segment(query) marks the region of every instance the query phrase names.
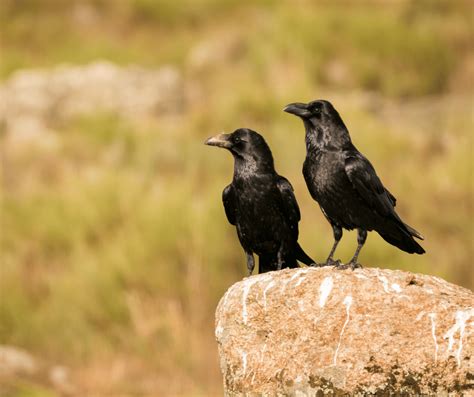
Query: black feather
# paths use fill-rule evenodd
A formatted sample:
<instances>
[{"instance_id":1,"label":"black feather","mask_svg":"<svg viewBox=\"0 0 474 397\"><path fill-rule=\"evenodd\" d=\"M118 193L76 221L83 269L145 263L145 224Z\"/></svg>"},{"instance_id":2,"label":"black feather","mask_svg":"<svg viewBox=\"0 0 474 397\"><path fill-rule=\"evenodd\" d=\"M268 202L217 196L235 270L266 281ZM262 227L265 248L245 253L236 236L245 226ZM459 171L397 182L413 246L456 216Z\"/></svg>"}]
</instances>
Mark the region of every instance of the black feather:
<instances>
[{"instance_id":1,"label":"black feather","mask_svg":"<svg viewBox=\"0 0 474 397\"><path fill-rule=\"evenodd\" d=\"M421 254L426 252L412 237L423 239L421 234L403 222L395 210L396 199L383 185L371 163L356 149L352 142L348 131L339 114L328 101L318 100L307 104L297 103L286 106L285 111L301 117L305 125L307 154L303 168L304 178L312 197L317 201L326 217L333 227L336 243L331 252L330 259L342 234L342 229L359 229L359 247L351 262L353 265L365 240L366 232L375 230L388 242L407 252Z\"/></svg>"},{"instance_id":2,"label":"black feather","mask_svg":"<svg viewBox=\"0 0 474 397\"><path fill-rule=\"evenodd\" d=\"M308 265L315 263L302 249L298 243L298 223L300 219L300 211L290 182L285 178L277 174L274 168L272 154L270 149L261 135L249 129L239 129L234 132L209 139L206 143L211 145L223 147L229 150L234 156L234 171L232 183L223 190L223 202L227 219L231 224L236 226L238 237L243 248L247 254L249 274L253 269L253 253L257 254L259 258L259 273L285 268L293 268L298 267L297 259Z\"/></svg>"}]
</instances>

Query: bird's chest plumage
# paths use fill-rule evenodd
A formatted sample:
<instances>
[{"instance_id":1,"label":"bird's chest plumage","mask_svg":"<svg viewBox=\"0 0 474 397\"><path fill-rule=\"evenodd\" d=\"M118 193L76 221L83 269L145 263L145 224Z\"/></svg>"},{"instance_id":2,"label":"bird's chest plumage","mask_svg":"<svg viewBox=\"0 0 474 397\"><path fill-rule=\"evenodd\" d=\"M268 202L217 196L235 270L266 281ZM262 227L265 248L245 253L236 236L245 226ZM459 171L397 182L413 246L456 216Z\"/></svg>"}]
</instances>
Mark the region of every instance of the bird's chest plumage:
<instances>
[{"instance_id":1,"label":"bird's chest plumage","mask_svg":"<svg viewBox=\"0 0 474 397\"><path fill-rule=\"evenodd\" d=\"M304 177L312 197L317 201L326 217L338 223L347 224L340 216L342 208L349 207L347 202L356 198L352 197L354 191L345 171L344 159L339 152L319 152L317 153L309 153L306 158L303 169Z\"/></svg>"},{"instance_id":2,"label":"bird's chest plumage","mask_svg":"<svg viewBox=\"0 0 474 397\"><path fill-rule=\"evenodd\" d=\"M271 208L266 208L266 204L268 203L268 199L271 195L271 191L265 181L259 180L253 181L243 181L237 184L237 190L239 193L237 197L238 217L241 221L247 220L251 220L255 221L260 213L271 211Z\"/></svg>"},{"instance_id":3,"label":"bird's chest plumage","mask_svg":"<svg viewBox=\"0 0 474 397\"><path fill-rule=\"evenodd\" d=\"M318 152L314 153L308 154L304 163L303 174L309 190L314 199L318 201L324 200L325 196L337 193L342 186L349 183L347 176L345 173L344 164L338 153L332 152Z\"/></svg>"},{"instance_id":4,"label":"bird's chest plumage","mask_svg":"<svg viewBox=\"0 0 474 397\"><path fill-rule=\"evenodd\" d=\"M235 186L237 194L236 201L237 208L236 215L236 221L238 235L243 245L255 252L270 250L276 249L273 246L278 239L277 231L281 229L282 220L281 212L278 206L278 202L275 198L276 194L276 187L272 185L272 181L265 178L244 178L233 182Z\"/></svg>"}]
</instances>

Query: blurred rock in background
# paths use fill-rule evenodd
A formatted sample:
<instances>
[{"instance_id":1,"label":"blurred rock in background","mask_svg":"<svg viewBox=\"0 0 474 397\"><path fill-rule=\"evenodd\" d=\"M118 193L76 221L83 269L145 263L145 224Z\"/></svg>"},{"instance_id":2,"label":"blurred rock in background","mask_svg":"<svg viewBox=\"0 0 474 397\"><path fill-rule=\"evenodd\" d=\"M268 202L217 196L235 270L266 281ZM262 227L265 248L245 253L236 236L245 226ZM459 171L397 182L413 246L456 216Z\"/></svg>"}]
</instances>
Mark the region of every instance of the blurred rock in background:
<instances>
[{"instance_id":1,"label":"blurred rock in background","mask_svg":"<svg viewBox=\"0 0 474 397\"><path fill-rule=\"evenodd\" d=\"M36 128L39 134L61 120L67 120L74 116L100 112L113 112L125 118L152 118L164 113L176 112L181 114L185 109L182 80L179 70L170 66L165 66L157 70L149 70L136 66L123 68L106 61L100 61L84 66L59 66L53 69L41 70L22 70L17 72L0 87L0 95L3 99L0 116L4 121L7 134L21 134Z\"/></svg>"}]
</instances>

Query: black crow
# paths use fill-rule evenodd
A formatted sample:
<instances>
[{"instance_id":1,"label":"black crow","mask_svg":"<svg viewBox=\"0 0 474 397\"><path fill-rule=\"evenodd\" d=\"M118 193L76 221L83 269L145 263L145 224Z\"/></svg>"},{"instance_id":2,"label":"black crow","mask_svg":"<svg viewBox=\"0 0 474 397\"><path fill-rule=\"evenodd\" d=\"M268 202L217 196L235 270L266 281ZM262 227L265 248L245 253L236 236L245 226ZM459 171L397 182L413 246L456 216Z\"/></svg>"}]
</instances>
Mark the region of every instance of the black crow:
<instances>
[{"instance_id":1,"label":"black crow","mask_svg":"<svg viewBox=\"0 0 474 397\"><path fill-rule=\"evenodd\" d=\"M409 253L424 254L424 250L413 238L423 239L420 233L403 222L395 211L396 199L383 185L370 162L362 155L352 143L348 131L339 114L329 101L317 100L307 104L301 103L293 103L286 106L283 110L299 117L303 120L306 132L306 146L307 154L303 167L303 175L312 198L318 202L323 213L333 228L335 241L326 263L339 265L339 261L335 262L332 257L342 236L342 228L350 230L358 228L358 246L352 259L347 265L341 267L358 267L357 260L360 251L366 240L367 231L376 230L385 241Z\"/></svg>"},{"instance_id":2,"label":"black crow","mask_svg":"<svg viewBox=\"0 0 474 397\"><path fill-rule=\"evenodd\" d=\"M206 140L205 144L228 149L234 157L234 171L232 183L225 188L222 197L227 218L230 223L236 226L238 237L247 257L247 267L250 276L253 272L254 266L253 252L259 256L259 273L286 268L298 268L297 259L307 265L311 265L315 262L305 253L298 243L298 223L300 219L300 211L291 186L288 180L276 173L271 150L261 135L249 129L241 128L230 134L221 134Z\"/></svg>"}]
</instances>

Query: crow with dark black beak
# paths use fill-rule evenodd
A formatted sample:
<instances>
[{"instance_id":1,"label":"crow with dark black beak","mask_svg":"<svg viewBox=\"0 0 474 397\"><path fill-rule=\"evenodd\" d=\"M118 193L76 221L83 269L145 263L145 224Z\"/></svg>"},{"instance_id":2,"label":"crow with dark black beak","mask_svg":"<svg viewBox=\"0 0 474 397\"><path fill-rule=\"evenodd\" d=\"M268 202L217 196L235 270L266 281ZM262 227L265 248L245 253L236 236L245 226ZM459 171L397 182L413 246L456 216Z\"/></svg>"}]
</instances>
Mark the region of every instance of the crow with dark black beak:
<instances>
[{"instance_id":1,"label":"crow with dark black beak","mask_svg":"<svg viewBox=\"0 0 474 397\"><path fill-rule=\"evenodd\" d=\"M359 253L367 238L367 231L375 230L389 243L408 253L424 254L424 250L413 238L423 239L420 233L403 222L395 211L396 199L383 185L370 162L358 151L351 141L349 133L340 116L330 102L323 100L317 100L307 104L303 103L293 103L286 106L284 111L295 115L302 119L306 130L306 146L307 154L303 168L303 175L312 198L318 202L323 213L332 226L335 240L326 263L343 267L361 267L357 262ZM353 257L347 265L342 265L333 259L334 253L341 238L343 228L350 230L356 228L358 232L358 246Z\"/></svg>"},{"instance_id":2,"label":"crow with dark black beak","mask_svg":"<svg viewBox=\"0 0 474 397\"><path fill-rule=\"evenodd\" d=\"M307 265L313 265L314 261L305 253L298 243L298 223L300 219L300 211L291 186L288 180L276 173L274 166L271 150L261 135L249 129L241 128L230 134L221 134L206 140L205 145L221 147L230 151L234 158L234 171L232 183L224 189L222 198L226 215L229 223L236 226L238 237L247 257L248 274L251 275L255 266L253 254L257 254L259 258L259 273L286 268L298 268L297 260Z\"/></svg>"}]
</instances>

